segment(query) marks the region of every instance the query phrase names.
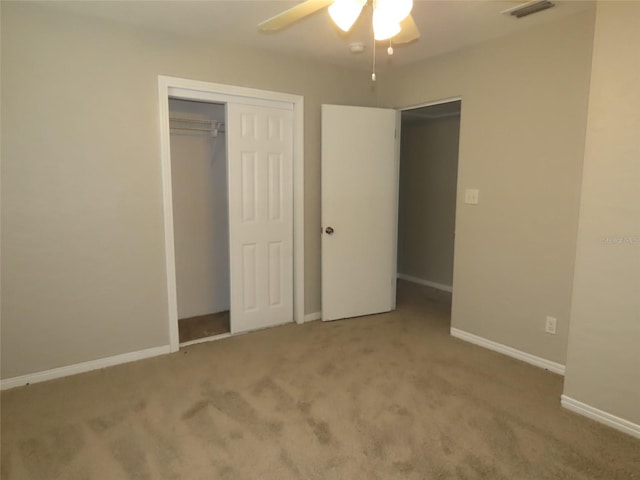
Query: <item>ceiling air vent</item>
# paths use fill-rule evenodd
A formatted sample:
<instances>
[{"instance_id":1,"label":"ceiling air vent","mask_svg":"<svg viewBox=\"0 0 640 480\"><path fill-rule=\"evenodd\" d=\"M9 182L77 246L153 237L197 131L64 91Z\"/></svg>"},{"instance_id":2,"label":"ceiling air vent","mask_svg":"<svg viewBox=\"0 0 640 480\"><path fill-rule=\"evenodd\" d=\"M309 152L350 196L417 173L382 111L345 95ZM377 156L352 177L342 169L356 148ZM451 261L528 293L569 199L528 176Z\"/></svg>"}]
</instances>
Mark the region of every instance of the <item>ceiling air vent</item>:
<instances>
[{"instance_id":1,"label":"ceiling air vent","mask_svg":"<svg viewBox=\"0 0 640 480\"><path fill-rule=\"evenodd\" d=\"M534 0L508 9L501 12L501 13L506 14L513 16L517 18L521 18L553 7L555 4L548 0Z\"/></svg>"}]
</instances>

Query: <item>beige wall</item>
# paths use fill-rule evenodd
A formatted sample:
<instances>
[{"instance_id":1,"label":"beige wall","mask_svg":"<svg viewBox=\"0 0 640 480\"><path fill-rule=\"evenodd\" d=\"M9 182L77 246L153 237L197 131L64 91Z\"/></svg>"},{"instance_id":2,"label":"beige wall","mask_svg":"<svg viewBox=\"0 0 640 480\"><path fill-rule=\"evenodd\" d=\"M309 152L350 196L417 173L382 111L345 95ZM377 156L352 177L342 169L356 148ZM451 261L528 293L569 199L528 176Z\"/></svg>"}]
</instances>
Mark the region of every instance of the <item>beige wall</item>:
<instances>
[{"instance_id":1,"label":"beige wall","mask_svg":"<svg viewBox=\"0 0 640 480\"><path fill-rule=\"evenodd\" d=\"M452 326L552 361L564 363L568 333L585 131L593 30L593 10L554 23L534 28L463 51L395 71L389 81L381 80L383 104L404 107L457 96L462 96L453 298ZM462 194L465 188L479 188L480 205L464 205ZM545 315L558 317L558 332L554 337L544 332Z\"/></svg>"},{"instance_id":2,"label":"beige wall","mask_svg":"<svg viewBox=\"0 0 640 480\"><path fill-rule=\"evenodd\" d=\"M640 189L640 56L637 49L640 44L640 2L602 2L597 9L579 230L565 388L564 392L567 396L640 425L640 203L638 196Z\"/></svg>"},{"instance_id":3,"label":"beige wall","mask_svg":"<svg viewBox=\"0 0 640 480\"><path fill-rule=\"evenodd\" d=\"M305 102L305 295L307 313L320 310L319 232L320 103L371 104L374 100L368 75L346 69L249 50L122 27L59 13L36 4L2 2L2 219L2 379L168 344L166 277L165 273L157 92L157 76L161 74L303 95Z\"/></svg>"},{"instance_id":4,"label":"beige wall","mask_svg":"<svg viewBox=\"0 0 640 480\"><path fill-rule=\"evenodd\" d=\"M225 134L221 133L214 138L209 132L172 129L170 137L172 180L172 190L178 318L181 319L228 310L230 302L228 202ZM184 118L225 122L225 105L169 99L170 118ZM184 126L188 124L173 123L178 126Z\"/></svg>"},{"instance_id":5,"label":"beige wall","mask_svg":"<svg viewBox=\"0 0 640 480\"><path fill-rule=\"evenodd\" d=\"M452 286L453 268L458 148L460 116L453 116L417 122L403 121L401 137L400 196L398 235L398 272L413 277L447 286Z\"/></svg>"}]
</instances>

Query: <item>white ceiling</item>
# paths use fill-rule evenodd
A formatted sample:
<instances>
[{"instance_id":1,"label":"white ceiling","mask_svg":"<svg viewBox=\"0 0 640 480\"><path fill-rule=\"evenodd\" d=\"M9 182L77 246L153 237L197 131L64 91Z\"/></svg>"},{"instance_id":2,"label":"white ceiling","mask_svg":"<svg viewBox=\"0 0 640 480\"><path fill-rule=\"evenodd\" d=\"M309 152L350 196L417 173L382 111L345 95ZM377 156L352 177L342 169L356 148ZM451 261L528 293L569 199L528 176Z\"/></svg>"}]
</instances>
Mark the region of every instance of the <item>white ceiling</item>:
<instances>
[{"instance_id":1,"label":"white ceiling","mask_svg":"<svg viewBox=\"0 0 640 480\"><path fill-rule=\"evenodd\" d=\"M200 38L203 42L237 44L312 58L317 60L366 69L370 68L372 36L370 19L371 9L367 6L356 25L349 34L342 34L330 21L326 8L280 32L267 34L258 32L256 24L300 2L273 0L216 0L202 1L179 0L175 1L45 1L42 5L85 16L97 17L127 24L140 28L165 31ZM412 44L396 46L394 57L386 57L387 42L381 42L376 50L378 57L378 69L404 65L547 22L562 18L594 7L591 1L557 1L555 7L519 20L499 12L526 1L474 0L414 0L413 16L423 36ZM365 42L365 53L351 54L348 45L353 42Z\"/></svg>"}]
</instances>

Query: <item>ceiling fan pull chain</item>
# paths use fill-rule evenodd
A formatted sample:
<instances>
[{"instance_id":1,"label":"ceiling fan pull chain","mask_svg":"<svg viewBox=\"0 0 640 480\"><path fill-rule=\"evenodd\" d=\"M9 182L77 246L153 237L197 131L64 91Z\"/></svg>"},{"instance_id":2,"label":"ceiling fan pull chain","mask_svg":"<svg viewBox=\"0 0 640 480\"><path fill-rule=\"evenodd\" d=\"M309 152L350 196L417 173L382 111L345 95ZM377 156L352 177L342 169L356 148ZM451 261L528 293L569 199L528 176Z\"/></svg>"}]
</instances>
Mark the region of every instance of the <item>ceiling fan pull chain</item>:
<instances>
[{"instance_id":1,"label":"ceiling fan pull chain","mask_svg":"<svg viewBox=\"0 0 640 480\"><path fill-rule=\"evenodd\" d=\"M375 46L375 42L374 40L373 49L373 69L371 78L374 83L376 80L376 57Z\"/></svg>"},{"instance_id":2,"label":"ceiling fan pull chain","mask_svg":"<svg viewBox=\"0 0 640 480\"><path fill-rule=\"evenodd\" d=\"M376 81L376 45L375 36L372 41L373 58L372 73L371 78L373 83L374 82Z\"/></svg>"}]
</instances>

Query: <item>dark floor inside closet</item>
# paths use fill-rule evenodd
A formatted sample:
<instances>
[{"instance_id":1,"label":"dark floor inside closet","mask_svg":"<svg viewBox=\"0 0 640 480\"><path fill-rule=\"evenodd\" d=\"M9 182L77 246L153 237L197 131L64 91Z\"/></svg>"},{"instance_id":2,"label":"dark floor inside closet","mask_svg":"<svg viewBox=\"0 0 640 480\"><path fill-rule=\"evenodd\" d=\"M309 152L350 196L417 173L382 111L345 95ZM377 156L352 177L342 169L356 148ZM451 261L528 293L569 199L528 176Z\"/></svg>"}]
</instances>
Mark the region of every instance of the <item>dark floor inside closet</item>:
<instances>
[{"instance_id":1,"label":"dark floor inside closet","mask_svg":"<svg viewBox=\"0 0 640 480\"><path fill-rule=\"evenodd\" d=\"M179 320L179 342L182 343L227 333L230 333L230 315L228 310L221 312L193 317Z\"/></svg>"}]
</instances>

